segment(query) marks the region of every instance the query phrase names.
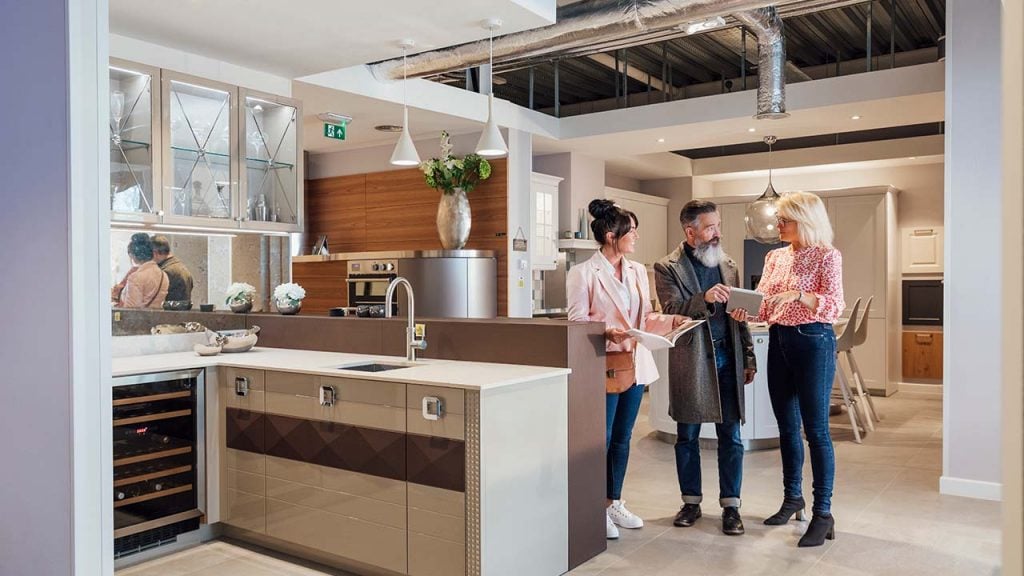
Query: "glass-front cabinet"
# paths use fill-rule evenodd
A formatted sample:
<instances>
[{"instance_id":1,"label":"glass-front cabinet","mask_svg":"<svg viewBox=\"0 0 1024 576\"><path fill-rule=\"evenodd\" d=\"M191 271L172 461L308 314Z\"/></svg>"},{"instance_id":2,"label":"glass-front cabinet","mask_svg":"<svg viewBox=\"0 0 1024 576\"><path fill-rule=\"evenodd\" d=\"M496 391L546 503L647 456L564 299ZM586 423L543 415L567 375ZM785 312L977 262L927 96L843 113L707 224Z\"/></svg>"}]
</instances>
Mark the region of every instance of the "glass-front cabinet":
<instances>
[{"instance_id":1,"label":"glass-front cabinet","mask_svg":"<svg viewBox=\"0 0 1024 576\"><path fill-rule=\"evenodd\" d=\"M160 173L161 151L159 135L159 115L153 112L160 110L159 69L118 60L111 59L109 73L110 114L109 118L110 180L110 204L112 220L128 222L157 222L159 218L160 190L156 187Z\"/></svg>"},{"instance_id":2,"label":"glass-front cabinet","mask_svg":"<svg viewBox=\"0 0 1024 576\"><path fill-rule=\"evenodd\" d=\"M301 105L298 101L183 74L110 59L110 93L111 221L163 224L211 229L228 228L273 232L302 232L303 196L303 158L301 146Z\"/></svg>"},{"instance_id":3,"label":"glass-front cabinet","mask_svg":"<svg viewBox=\"0 0 1024 576\"><path fill-rule=\"evenodd\" d=\"M238 215L236 207L238 131L236 121L237 89L232 86L163 70L162 78L163 116L163 142L166 146L163 187L164 223L218 227L238 227Z\"/></svg>"},{"instance_id":4,"label":"glass-front cabinet","mask_svg":"<svg viewBox=\"0 0 1024 576\"><path fill-rule=\"evenodd\" d=\"M243 228L257 228L267 230L291 231L301 228L302 202L302 189L301 120L298 101L240 88L240 125L244 130L241 144L244 154L240 178L241 191L239 209Z\"/></svg>"}]
</instances>

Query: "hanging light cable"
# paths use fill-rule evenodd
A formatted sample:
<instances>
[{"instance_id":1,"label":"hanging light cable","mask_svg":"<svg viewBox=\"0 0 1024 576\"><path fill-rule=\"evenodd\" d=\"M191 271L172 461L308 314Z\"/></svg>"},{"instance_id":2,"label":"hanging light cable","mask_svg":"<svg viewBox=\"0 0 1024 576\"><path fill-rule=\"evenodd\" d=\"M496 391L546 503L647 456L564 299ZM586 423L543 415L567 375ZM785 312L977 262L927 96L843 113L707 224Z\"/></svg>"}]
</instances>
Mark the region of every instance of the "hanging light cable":
<instances>
[{"instance_id":1,"label":"hanging light cable","mask_svg":"<svg viewBox=\"0 0 1024 576\"><path fill-rule=\"evenodd\" d=\"M409 128L408 108L407 99L407 68L406 61L408 48L414 46L413 40L404 40L399 43L403 50L403 121L401 134L389 162L393 165L402 166L416 166L420 164L420 159L410 135Z\"/></svg>"},{"instance_id":2,"label":"hanging light cable","mask_svg":"<svg viewBox=\"0 0 1024 576\"><path fill-rule=\"evenodd\" d=\"M771 161L772 147L777 141L776 136L767 136L762 140L769 147L768 158L768 184L764 192L758 199L747 206L744 219L748 236L763 244L773 244L779 242L780 238L777 223L777 210L776 203L780 196L775 190L772 183L772 166Z\"/></svg>"},{"instance_id":3,"label":"hanging light cable","mask_svg":"<svg viewBox=\"0 0 1024 576\"><path fill-rule=\"evenodd\" d=\"M488 119L476 148L476 153L485 157L497 157L507 155L507 146L496 123L493 112L494 91L493 86L493 31L501 26L502 22L498 19L489 19L484 21L484 25L489 31L489 78L488 111Z\"/></svg>"}]
</instances>

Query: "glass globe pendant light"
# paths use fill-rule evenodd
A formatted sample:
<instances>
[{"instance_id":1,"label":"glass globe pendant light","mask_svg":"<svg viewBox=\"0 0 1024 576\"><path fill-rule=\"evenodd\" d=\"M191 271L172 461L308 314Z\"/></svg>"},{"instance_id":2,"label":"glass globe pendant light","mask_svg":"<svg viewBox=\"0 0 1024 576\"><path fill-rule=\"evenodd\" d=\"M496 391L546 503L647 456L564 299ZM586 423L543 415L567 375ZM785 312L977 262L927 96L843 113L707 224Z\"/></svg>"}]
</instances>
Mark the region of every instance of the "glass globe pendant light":
<instances>
[{"instance_id":1,"label":"glass globe pendant light","mask_svg":"<svg viewBox=\"0 0 1024 576\"><path fill-rule=\"evenodd\" d=\"M777 141L776 136L766 136L763 140L769 147L768 159L769 169L768 185L764 192L758 199L747 206L744 218L748 237L764 244L773 244L780 242L780 237L777 222L777 210L776 203L780 196L774 189L771 179L771 157L772 147Z\"/></svg>"}]
</instances>

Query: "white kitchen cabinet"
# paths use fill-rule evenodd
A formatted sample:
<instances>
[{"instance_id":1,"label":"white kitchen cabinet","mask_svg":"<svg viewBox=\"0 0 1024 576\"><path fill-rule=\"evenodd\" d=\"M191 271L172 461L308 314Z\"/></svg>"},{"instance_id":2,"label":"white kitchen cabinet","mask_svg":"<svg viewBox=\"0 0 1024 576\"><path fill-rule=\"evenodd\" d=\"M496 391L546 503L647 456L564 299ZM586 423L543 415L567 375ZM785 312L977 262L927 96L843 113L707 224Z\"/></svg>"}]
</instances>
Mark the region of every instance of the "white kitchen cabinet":
<instances>
[{"instance_id":1,"label":"white kitchen cabinet","mask_svg":"<svg viewBox=\"0 0 1024 576\"><path fill-rule=\"evenodd\" d=\"M605 196L623 208L636 214L639 223L638 232L638 239L632 260L643 263L650 272L654 263L668 253L667 214L669 199L606 187Z\"/></svg>"},{"instance_id":2,"label":"white kitchen cabinet","mask_svg":"<svg viewBox=\"0 0 1024 576\"><path fill-rule=\"evenodd\" d=\"M243 89L239 90L239 113L238 126L241 131L240 188L238 211L242 228L285 232L302 231L303 197L303 183L302 126L299 100Z\"/></svg>"},{"instance_id":3,"label":"white kitchen cabinet","mask_svg":"<svg viewBox=\"0 0 1024 576\"><path fill-rule=\"evenodd\" d=\"M943 250L944 235L943 228L939 227L915 228L906 228L901 230L902 248L902 273L907 274L940 274L944 273Z\"/></svg>"},{"instance_id":4,"label":"white kitchen cabinet","mask_svg":"<svg viewBox=\"0 0 1024 576\"><path fill-rule=\"evenodd\" d=\"M556 266L556 258L558 250L558 220L559 188L562 178L534 172L531 176L531 235L530 240L532 244L531 252L532 268L536 270L554 270Z\"/></svg>"},{"instance_id":5,"label":"white kitchen cabinet","mask_svg":"<svg viewBox=\"0 0 1024 576\"><path fill-rule=\"evenodd\" d=\"M110 110L110 198L111 220L117 222L154 223L159 221L160 191L156 184L160 181L161 143L159 115L153 112L160 110L160 69L115 59L111 59L109 70Z\"/></svg>"},{"instance_id":6,"label":"white kitchen cabinet","mask_svg":"<svg viewBox=\"0 0 1024 576\"><path fill-rule=\"evenodd\" d=\"M718 206L722 222L721 237L721 242L723 249L736 263L741 275L741 281L745 278L743 274L744 266L744 243L747 238L744 219L747 203L735 203Z\"/></svg>"},{"instance_id":7,"label":"white kitchen cabinet","mask_svg":"<svg viewBox=\"0 0 1024 576\"><path fill-rule=\"evenodd\" d=\"M896 240L886 237L885 195L869 195L828 198L826 204L835 234L834 245L840 250L843 260L843 286L847 314L851 311L855 301L860 298L864 304L874 295L870 317L881 318L885 316L887 296L886 254L889 242Z\"/></svg>"}]
</instances>

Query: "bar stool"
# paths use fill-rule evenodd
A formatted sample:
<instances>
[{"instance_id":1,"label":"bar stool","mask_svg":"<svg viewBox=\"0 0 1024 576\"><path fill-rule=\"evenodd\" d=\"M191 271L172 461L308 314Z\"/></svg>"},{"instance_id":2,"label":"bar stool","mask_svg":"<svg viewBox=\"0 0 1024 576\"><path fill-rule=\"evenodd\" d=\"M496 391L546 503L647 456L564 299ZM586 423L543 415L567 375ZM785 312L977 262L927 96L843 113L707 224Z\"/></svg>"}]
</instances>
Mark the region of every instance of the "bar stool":
<instances>
[{"instance_id":1,"label":"bar stool","mask_svg":"<svg viewBox=\"0 0 1024 576\"><path fill-rule=\"evenodd\" d=\"M873 431L872 420L879 423L881 419L874 405L863 376L856 361L853 349L864 344L867 339L868 322L873 296L871 296L856 329L852 348L846 351L846 357L856 384L856 393L859 398L862 409L867 413L867 421Z\"/></svg>"},{"instance_id":2,"label":"bar stool","mask_svg":"<svg viewBox=\"0 0 1024 576\"><path fill-rule=\"evenodd\" d=\"M862 429L865 436L868 432L861 421L865 419L857 408L858 398L851 390L846 375L839 362L839 354L853 348L857 324L857 316L861 302L859 297L853 307L849 321L842 333L836 338L836 367L834 381L834 386L838 385L842 403L846 408L853 430L855 442L859 444L862 443Z\"/></svg>"}]
</instances>

